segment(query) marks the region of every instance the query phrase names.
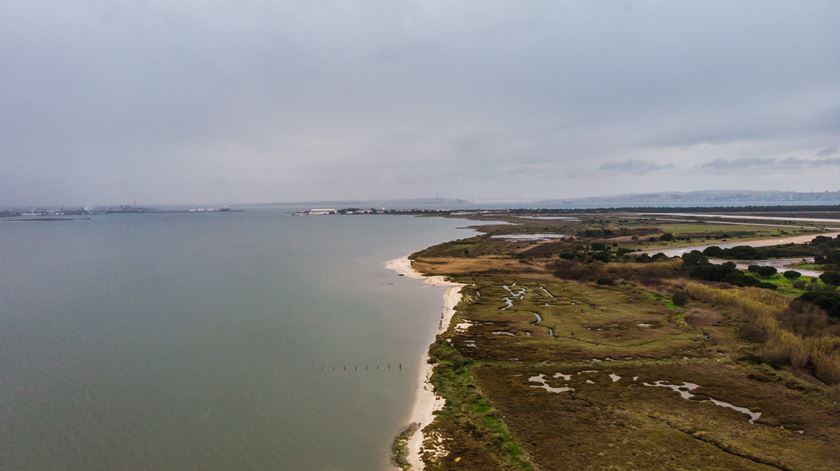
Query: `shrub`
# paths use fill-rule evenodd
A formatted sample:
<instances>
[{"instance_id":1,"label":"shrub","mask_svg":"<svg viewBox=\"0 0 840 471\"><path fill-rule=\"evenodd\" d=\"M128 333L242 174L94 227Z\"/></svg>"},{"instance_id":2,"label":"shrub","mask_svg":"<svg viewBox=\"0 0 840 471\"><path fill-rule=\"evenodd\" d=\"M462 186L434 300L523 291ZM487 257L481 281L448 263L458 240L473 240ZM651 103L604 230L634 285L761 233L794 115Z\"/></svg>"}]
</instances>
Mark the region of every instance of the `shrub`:
<instances>
[{"instance_id":1,"label":"shrub","mask_svg":"<svg viewBox=\"0 0 840 471\"><path fill-rule=\"evenodd\" d=\"M810 302L825 310L829 316L840 319L840 292L834 289L826 288L807 291L800 296L797 300Z\"/></svg>"},{"instance_id":2,"label":"shrub","mask_svg":"<svg viewBox=\"0 0 840 471\"><path fill-rule=\"evenodd\" d=\"M835 286L840 285L840 272L826 271L818 277L826 284L829 285L833 285Z\"/></svg>"},{"instance_id":3,"label":"shrub","mask_svg":"<svg viewBox=\"0 0 840 471\"><path fill-rule=\"evenodd\" d=\"M683 291L681 290L674 293L672 297L672 301L675 305L680 306L685 306L688 301L688 295Z\"/></svg>"},{"instance_id":4,"label":"shrub","mask_svg":"<svg viewBox=\"0 0 840 471\"><path fill-rule=\"evenodd\" d=\"M828 384L840 384L840 355L820 349L812 354L811 358L814 368L816 376Z\"/></svg>"},{"instance_id":5,"label":"shrub","mask_svg":"<svg viewBox=\"0 0 840 471\"><path fill-rule=\"evenodd\" d=\"M835 402L840 402L840 384L835 384L829 388L827 394L829 398L830 399Z\"/></svg>"},{"instance_id":6,"label":"shrub","mask_svg":"<svg viewBox=\"0 0 840 471\"><path fill-rule=\"evenodd\" d=\"M765 258L755 247L749 246L737 246L730 249L725 250L727 258L731 258L743 260L755 260Z\"/></svg>"},{"instance_id":7,"label":"shrub","mask_svg":"<svg viewBox=\"0 0 840 471\"><path fill-rule=\"evenodd\" d=\"M555 276L562 279L583 280L593 280L600 276L603 271L603 266L599 263L584 264L565 260L559 260L550 266Z\"/></svg>"},{"instance_id":8,"label":"shrub","mask_svg":"<svg viewBox=\"0 0 840 471\"><path fill-rule=\"evenodd\" d=\"M593 254L592 253L592 258L599 261L603 262L607 262L611 259L610 258L609 252L604 251L602 252L597 252Z\"/></svg>"},{"instance_id":9,"label":"shrub","mask_svg":"<svg viewBox=\"0 0 840 471\"><path fill-rule=\"evenodd\" d=\"M778 318L780 322L780 326L797 334L811 337L825 335L836 335L840 334L840 325L836 325L823 309L811 303L800 300L794 300L788 309L783 312Z\"/></svg>"},{"instance_id":10,"label":"shrub","mask_svg":"<svg viewBox=\"0 0 840 471\"><path fill-rule=\"evenodd\" d=\"M710 246L703 250L703 254L709 257L719 257L723 256L724 252L724 251L721 247L715 246Z\"/></svg>"},{"instance_id":11,"label":"shrub","mask_svg":"<svg viewBox=\"0 0 840 471\"><path fill-rule=\"evenodd\" d=\"M804 280L799 279L795 281L792 284L794 288L798 289L803 290L806 288L807 284Z\"/></svg>"},{"instance_id":12,"label":"shrub","mask_svg":"<svg viewBox=\"0 0 840 471\"><path fill-rule=\"evenodd\" d=\"M657 253L652 256L652 260L655 262L669 259L669 257L663 253L659 252L660 253Z\"/></svg>"},{"instance_id":13,"label":"shrub","mask_svg":"<svg viewBox=\"0 0 840 471\"><path fill-rule=\"evenodd\" d=\"M596 280L596 283L600 285L611 285L614 283L614 279L610 277L601 277Z\"/></svg>"},{"instance_id":14,"label":"shrub","mask_svg":"<svg viewBox=\"0 0 840 471\"><path fill-rule=\"evenodd\" d=\"M770 277L776 274L777 270L775 267L769 266L750 265L748 268L749 271L758 275L762 277Z\"/></svg>"},{"instance_id":15,"label":"shrub","mask_svg":"<svg viewBox=\"0 0 840 471\"><path fill-rule=\"evenodd\" d=\"M796 368L802 368L807 364L809 357L809 349L806 341L802 338L788 331L781 330L773 336L769 337L766 343L760 350L760 357L766 362L775 365L780 365L789 364Z\"/></svg>"},{"instance_id":16,"label":"shrub","mask_svg":"<svg viewBox=\"0 0 840 471\"><path fill-rule=\"evenodd\" d=\"M709 264L707 257L700 252L696 250L689 252L682 255L683 264L687 267L692 267L701 265L705 265Z\"/></svg>"},{"instance_id":17,"label":"shrub","mask_svg":"<svg viewBox=\"0 0 840 471\"><path fill-rule=\"evenodd\" d=\"M690 272L690 276L708 281L722 281L729 275L738 271L735 264L731 262L727 262L719 265L715 264L699 264Z\"/></svg>"},{"instance_id":18,"label":"shrub","mask_svg":"<svg viewBox=\"0 0 840 471\"><path fill-rule=\"evenodd\" d=\"M788 270L783 273L784 277L790 280L795 280L801 277L802 276L800 272L792 270Z\"/></svg>"},{"instance_id":19,"label":"shrub","mask_svg":"<svg viewBox=\"0 0 840 471\"><path fill-rule=\"evenodd\" d=\"M671 233L664 233L661 237L660 235L660 240L665 241L673 241L674 239L674 235Z\"/></svg>"}]
</instances>

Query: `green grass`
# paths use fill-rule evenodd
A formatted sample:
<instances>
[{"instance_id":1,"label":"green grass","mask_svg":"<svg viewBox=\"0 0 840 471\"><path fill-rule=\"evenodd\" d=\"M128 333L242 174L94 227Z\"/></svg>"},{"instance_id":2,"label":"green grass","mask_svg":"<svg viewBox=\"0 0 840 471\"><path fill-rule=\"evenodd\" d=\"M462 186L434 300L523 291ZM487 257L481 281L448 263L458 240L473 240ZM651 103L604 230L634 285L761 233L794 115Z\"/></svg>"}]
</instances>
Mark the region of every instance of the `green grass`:
<instances>
[{"instance_id":1,"label":"green grass","mask_svg":"<svg viewBox=\"0 0 840 471\"><path fill-rule=\"evenodd\" d=\"M411 425L396 436L392 445L392 460L395 465L404 471L410 470L411 466L408 460L408 451L407 444L410 437L416 432L418 427L416 423Z\"/></svg>"},{"instance_id":2,"label":"green grass","mask_svg":"<svg viewBox=\"0 0 840 471\"><path fill-rule=\"evenodd\" d=\"M799 269L814 270L822 270L824 267L821 265L814 263L801 263L799 264L791 265L794 269L799 268Z\"/></svg>"},{"instance_id":3,"label":"green grass","mask_svg":"<svg viewBox=\"0 0 840 471\"><path fill-rule=\"evenodd\" d=\"M476 385L471 370L475 363L462 356L457 349L440 337L430 349L430 357L436 364L431 380L435 388L435 392L446 400L445 406L438 414L433 426L458 438L455 443L447 447L450 451L450 456L443 458L447 463L466 455L491 454L486 459L495 458L496 462L503 464L504 469L525 470L532 470L533 466L522 448L511 435L499 413L495 410ZM456 434L464 429L472 430L468 437L460 437ZM436 467L432 462L432 470Z\"/></svg>"},{"instance_id":4,"label":"green grass","mask_svg":"<svg viewBox=\"0 0 840 471\"><path fill-rule=\"evenodd\" d=\"M761 277L754 273L748 271L744 271L745 274L761 281L771 283L777 286L777 292L793 297L797 297L803 294L805 290L794 287L794 281L801 280L805 282L807 286L814 285L818 288L824 288L826 285L818 278L803 276L795 280L786 279L780 272L770 277Z\"/></svg>"}]
</instances>

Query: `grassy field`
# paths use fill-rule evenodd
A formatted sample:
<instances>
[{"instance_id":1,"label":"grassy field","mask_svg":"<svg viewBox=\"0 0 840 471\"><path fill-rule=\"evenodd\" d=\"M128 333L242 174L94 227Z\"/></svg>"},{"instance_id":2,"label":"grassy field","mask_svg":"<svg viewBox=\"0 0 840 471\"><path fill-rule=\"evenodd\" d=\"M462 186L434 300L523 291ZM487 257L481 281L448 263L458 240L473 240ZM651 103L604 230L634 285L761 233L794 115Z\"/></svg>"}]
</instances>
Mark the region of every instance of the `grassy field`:
<instances>
[{"instance_id":1,"label":"grassy field","mask_svg":"<svg viewBox=\"0 0 840 471\"><path fill-rule=\"evenodd\" d=\"M431 383L447 403L426 432L424 460L430 469L840 469L840 405L840 326L816 311L802 314L785 307L804 291L780 275L760 279L778 286L776 290L745 288L689 280L679 260L645 264L620 258L619 249L636 243L628 234L639 229L626 220L611 221L600 214L596 219L568 223L567 232L578 234L572 241L532 242L504 242L478 237L432 247L414 255L415 268L427 274L448 275L467 285L449 330L440 336L430 351L435 368ZM679 234L715 233L721 225L675 224L656 228ZM598 250L610 254L607 263L593 258L593 244L603 243L605 231L625 239ZM751 229L750 238L778 235L777 228ZM678 292L687 292L687 302L675 302Z\"/></svg>"}]
</instances>

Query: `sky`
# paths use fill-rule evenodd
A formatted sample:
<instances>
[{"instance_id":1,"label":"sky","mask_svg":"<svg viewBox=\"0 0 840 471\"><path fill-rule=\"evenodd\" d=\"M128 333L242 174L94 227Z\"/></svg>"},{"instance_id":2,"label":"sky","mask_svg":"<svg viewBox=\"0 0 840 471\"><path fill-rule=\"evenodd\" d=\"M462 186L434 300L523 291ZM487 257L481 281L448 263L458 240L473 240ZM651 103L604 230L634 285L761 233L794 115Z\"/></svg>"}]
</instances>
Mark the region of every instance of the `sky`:
<instances>
[{"instance_id":1,"label":"sky","mask_svg":"<svg viewBox=\"0 0 840 471\"><path fill-rule=\"evenodd\" d=\"M0 206L62 204L225 204L331 199L446 197L482 200L565 198L639 192L719 189L840 190L840 3L835 0L569 1L496 0L358 1L304 0L5 0L0 3Z\"/></svg>"}]
</instances>

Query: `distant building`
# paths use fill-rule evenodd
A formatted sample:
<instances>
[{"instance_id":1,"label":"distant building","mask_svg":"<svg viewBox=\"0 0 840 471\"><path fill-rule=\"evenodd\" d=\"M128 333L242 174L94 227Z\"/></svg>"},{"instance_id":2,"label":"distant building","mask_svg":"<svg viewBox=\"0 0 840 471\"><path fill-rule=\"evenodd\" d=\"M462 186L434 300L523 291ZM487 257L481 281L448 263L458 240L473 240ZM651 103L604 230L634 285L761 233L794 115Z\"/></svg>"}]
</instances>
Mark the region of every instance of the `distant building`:
<instances>
[{"instance_id":1,"label":"distant building","mask_svg":"<svg viewBox=\"0 0 840 471\"><path fill-rule=\"evenodd\" d=\"M328 215L337 214L337 209L331 208L313 208L308 211L308 214L313 215Z\"/></svg>"}]
</instances>

